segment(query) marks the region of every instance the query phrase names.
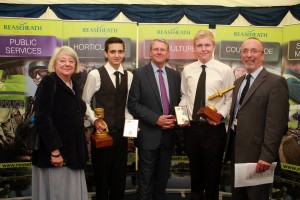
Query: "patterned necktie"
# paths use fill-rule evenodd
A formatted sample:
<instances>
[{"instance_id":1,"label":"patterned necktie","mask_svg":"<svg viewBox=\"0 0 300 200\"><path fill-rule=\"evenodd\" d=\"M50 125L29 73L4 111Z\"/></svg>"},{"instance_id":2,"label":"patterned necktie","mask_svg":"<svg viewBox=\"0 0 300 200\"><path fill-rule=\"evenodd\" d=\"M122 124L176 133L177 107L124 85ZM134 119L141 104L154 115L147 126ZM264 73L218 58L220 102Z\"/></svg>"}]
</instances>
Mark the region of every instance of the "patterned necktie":
<instances>
[{"instance_id":1,"label":"patterned necktie","mask_svg":"<svg viewBox=\"0 0 300 200\"><path fill-rule=\"evenodd\" d=\"M246 77L247 81L246 80L246 84L243 89L241 95L239 102L240 106L241 105L246 94L249 89L251 76L249 73Z\"/></svg>"},{"instance_id":2,"label":"patterned necktie","mask_svg":"<svg viewBox=\"0 0 300 200\"><path fill-rule=\"evenodd\" d=\"M120 89L119 88L120 83L119 80L119 76L120 72L119 71L115 71L114 74L116 77L115 81L116 85L116 90Z\"/></svg>"},{"instance_id":3,"label":"patterned necktie","mask_svg":"<svg viewBox=\"0 0 300 200\"><path fill-rule=\"evenodd\" d=\"M194 122L199 121L199 117L200 117L197 113L200 107L206 106L205 105L205 100L206 82L206 70L205 72L206 65L201 65L202 69L202 72L199 78L196 92L193 111L193 115L192 117Z\"/></svg>"},{"instance_id":4,"label":"patterned necktie","mask_svg":"<svg viewBox=\"0 0 300 200\"><path fill-rule=\"evenodd\" d=\"M163 78L162 73L163 71L160 69L156 71L160 72L159 73L159 82L160 86L161 98L163 109L163 113L164 115L168 115L170 110L169 99L168 101L167 93Z\"/></svg>"}]
</instances>

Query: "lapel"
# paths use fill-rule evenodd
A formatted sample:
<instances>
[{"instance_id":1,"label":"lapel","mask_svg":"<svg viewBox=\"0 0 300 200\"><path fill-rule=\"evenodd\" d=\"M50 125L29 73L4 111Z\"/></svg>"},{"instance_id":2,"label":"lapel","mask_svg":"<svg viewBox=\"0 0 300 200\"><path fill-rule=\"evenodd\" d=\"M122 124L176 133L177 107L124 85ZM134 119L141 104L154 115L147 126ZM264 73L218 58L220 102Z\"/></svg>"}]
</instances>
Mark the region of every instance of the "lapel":
<instances>
[{"instance_id":1,"label":"lapel","mask_svg":"<svg viewBox=\"0 0 300 200\"><path fill-rule=\"evenodd\" d=\"M68 87L62 79L60 79L60 78L56 73L52 73L55 75L53 76L55 79L55 85L56 83L55 89L55 93L58 87L61 88L68 93L69 93L74 96L75 95L72 90ZM75 92L76 94L77 90L75 80L74 82L72 78L73 89Z\"/></svg>"},{"instance_id":2,"label":"lapel","mask_svg":"<svg viewBox=\"0 0 300 200\"><path fill-rule=\"evenodd\" d=\"M155 77L155 73L154 75L153 69L151 65L152 64L147 64L149 65L145 66L146 68L146 72L147 78L152 89L155 97L159 104L159 105L163 106L161 104L161 101L158 87Z\"/></svg>"},{"instance_id":3,"label":"lapel","mask_svg":"<svg viewBox=\"0 0 300 200\"><path fill-rule=\"evenodd\" d=\"M251 86L246 94L246 95L243 101L241 106L239 107L241 108L246 104L255 91L258 87L259 86L265 81L267 73L267 71L263 68L261 72L258 75Z\"/></svg>"},{"instance_id":4,"label":"lapel","mask_svg":"<svg viewBox=\"0 0 300 200\"><path fill-rule=\"evenodd\" d=\"M235 85L235 89L233 90L232 97L232 103L230 112L231 116L233 112L234 111L236 103L239 90L240 87L242 83L245 78L245 75L236 80L235 84L233 85Z\"/></svg>"}]
</instances>

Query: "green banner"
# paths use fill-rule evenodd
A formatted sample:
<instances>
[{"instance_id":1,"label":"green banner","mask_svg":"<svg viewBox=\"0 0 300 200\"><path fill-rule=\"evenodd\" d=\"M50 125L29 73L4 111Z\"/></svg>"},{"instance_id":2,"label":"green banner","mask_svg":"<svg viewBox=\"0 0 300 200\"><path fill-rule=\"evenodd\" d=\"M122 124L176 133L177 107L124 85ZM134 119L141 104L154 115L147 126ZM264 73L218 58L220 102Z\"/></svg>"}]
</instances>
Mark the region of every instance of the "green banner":
<instances>
[{"instance_id":1,"label":"green banner","mask_svg":"<svg viewBox=\"0 0 300 200\"><path fill-rule=\"evenodd\" d=\"M281 58L282 28L272 27L262 27L228 26L216 25L216 43L215 58L228 65L231 66L233 70L242 66L242 64L240 61L240 49L242 42L246 39L250 37L255 37L262 41L264 48L265 57L263 65L267 70L276 74L281 74Z\"/></svg>"}]
</instances>

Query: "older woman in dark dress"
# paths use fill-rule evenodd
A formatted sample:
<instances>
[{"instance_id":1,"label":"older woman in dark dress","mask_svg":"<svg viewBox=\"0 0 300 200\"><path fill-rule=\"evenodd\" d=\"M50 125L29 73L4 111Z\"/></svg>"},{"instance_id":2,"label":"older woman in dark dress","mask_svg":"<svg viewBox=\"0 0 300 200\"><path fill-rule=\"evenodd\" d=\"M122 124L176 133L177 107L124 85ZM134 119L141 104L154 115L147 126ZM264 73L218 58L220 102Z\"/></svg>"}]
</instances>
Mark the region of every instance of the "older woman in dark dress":
<instances>
[{"instance_id":1,"label":"older woman in dark dress","mask_svg":"<svg viewBox=\"0 0 300 200\"><path fill-rule=\"evenodd\" d=\"M84 132L84 118L86 107L78 93L78 88L74 81L70 77L75 73L79 72L79 61L76 52L71 48L66 45L56 49L50 60L48 68L49 74L44 77L38 87L36 95L36 122L39 128L40 140L39 150L33 152L32 163L32 200L43 200L66 199L79 200L88 199L86 183L84 171L88 157L87 148Z\"/></svg>"}]
</instances>

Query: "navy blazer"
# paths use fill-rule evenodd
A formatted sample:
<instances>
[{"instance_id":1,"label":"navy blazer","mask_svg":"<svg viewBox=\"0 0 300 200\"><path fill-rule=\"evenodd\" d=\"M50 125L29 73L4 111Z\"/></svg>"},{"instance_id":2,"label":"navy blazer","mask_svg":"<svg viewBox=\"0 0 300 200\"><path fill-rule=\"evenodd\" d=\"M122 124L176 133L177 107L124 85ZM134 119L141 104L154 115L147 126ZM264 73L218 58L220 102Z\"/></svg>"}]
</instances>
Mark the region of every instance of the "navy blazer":
<instances>
[{"instance_id":1,"label":"navy blazer","mask_svg":"<svg viewBox=\"0 0 300 200\"><path fill-rule=\"evenodd\" d=\"M135 117L133 118L139 119L139 126L140 130L138 133L137 142L136 144L138 148L150 150L154 150L159 146L161 138L162 130L156 123L159 117L159 116L163 115L163 109L159 92L159 90L151 63L147 65L134 70L134 75L129 94L128 99L128 109L130 113ZM176 71L167 67L165 67L168 81L169 88L170 108L170 114L175 115L174 106L178 105L180 101L180 81L181 81L179 72ZM171 129L169 130L165 130L171 133L166 134L167 136L163 142L166 148L173 148L175 143L175 129Z\"/></svg>"},{"instance_id":2,"label":"navy blazer","mask_svg":"<svg viewBox=\"0 0 300 200\"><path fill-rule=\"evenodd\" d=\"M36 111L36 120L40 136L40 149L33 152L33 156L32 163L42 168L53 167L50 162L51 152L56 149L59 149L66 164L69 168L76 169L81 169L85 168L88 158L87 147L85 137L84 119L86 108L86 104L84 103L79 95L78 88L73 80L73 88L74 92L58 77L56 73L52 73L43 78L37 89L35 109Z\"/></svg>"}]
</instances>

